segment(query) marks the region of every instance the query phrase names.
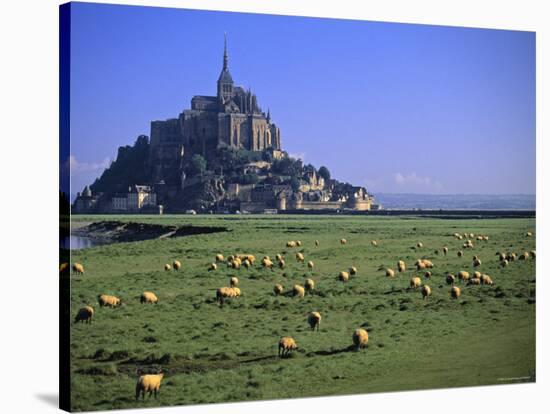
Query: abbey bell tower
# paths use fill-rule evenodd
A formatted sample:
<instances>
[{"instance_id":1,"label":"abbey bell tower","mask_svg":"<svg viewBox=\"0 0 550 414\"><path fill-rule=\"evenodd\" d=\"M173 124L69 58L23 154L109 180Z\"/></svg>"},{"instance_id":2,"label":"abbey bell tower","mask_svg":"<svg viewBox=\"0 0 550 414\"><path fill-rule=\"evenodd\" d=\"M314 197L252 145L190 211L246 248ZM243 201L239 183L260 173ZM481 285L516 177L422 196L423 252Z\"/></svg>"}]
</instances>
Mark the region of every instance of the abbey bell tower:
<instances>
[{"instance_id":1,"label":"abbey bell tower","mask_svg":"<svg viewBox=\"0 0 550 414\"><path fill-rule=\"evenodd\" d=\"M225 38L224 39L223 67L217 82L217 94L218 98L222 103L226 103L232 98L234 93L233 89L234 83L231 75L228 68L227 40L226 34L224 34Z\"/></svg>"}]
</instances>

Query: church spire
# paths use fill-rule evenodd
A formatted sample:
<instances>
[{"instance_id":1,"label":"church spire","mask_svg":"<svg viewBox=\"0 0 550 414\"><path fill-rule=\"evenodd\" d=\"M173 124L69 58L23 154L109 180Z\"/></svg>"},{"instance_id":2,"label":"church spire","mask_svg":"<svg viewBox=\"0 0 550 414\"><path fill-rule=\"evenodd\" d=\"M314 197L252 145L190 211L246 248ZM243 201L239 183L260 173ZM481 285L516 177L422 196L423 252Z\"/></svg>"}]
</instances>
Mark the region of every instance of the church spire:
<instances>
[{"instance_id":1,"label":"church spire","mask_svg":"<svg viewBox=\"0 0 550 414\"><path fill-rule=\"evenodd\" d=\"M227 44L227 34L228 33L224 32L224 46L223 65L223 69L224 71L228 70L228 63Z\"/></svg>"}]
</instances>

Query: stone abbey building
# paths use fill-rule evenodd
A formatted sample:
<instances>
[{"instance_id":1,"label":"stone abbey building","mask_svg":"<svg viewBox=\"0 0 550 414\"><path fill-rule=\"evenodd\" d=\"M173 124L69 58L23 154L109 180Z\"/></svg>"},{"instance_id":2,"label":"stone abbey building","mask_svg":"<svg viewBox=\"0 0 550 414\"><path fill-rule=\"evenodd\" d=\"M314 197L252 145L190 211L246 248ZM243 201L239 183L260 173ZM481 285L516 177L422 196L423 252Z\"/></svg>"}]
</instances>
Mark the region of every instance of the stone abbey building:
<instances>
[{"instance_id":1,"label":"stone abbey building","mask_svg":"<svg viewBox=\"0 0 550 414\"><path fill-rule=\"evenodd\" d=\"M213 150L225 147L258 151L270 148L276 151L281 149L280 129L272 122L269 111L264 113L258 103L256 95L235 84L229 70L229 60L227 50L227 42L225 40L222 69L217 82L217 96L196 95L191 100L191 109L184 110L177 118L151 122L151 155L150 164L154 166L155 179L159 180L180 168L181 161L185 153L206 155Z\"/></svg>"}]
</instances>

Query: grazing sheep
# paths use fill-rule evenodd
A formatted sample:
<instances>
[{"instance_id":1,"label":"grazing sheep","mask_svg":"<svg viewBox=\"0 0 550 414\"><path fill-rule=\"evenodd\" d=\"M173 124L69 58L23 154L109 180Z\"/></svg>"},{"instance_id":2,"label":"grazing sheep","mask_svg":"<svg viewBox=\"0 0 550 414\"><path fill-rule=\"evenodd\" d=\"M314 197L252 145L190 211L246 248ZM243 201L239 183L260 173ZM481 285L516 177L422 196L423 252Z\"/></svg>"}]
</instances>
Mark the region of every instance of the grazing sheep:
<instances>
[{"instance_id":1,"label":"grazing sheep","mask_svg":"<svg viewBox=\"0 0 550 414\"><path fill-rule=\"evenodd\" d=\"M119 306L120 306L121 302L119 298L115 296L103 294L98 296L98 300L99 304L101 307L105 306L109 306L113 308Z\"/></svg>"},{"instance_id":2,"label":"grazing sheep","mask_svg":"<svg viewBox=\"0 0 550 414\"><path fill-rule=\"evenodd\" d=\"M294 241L288 241L286 244L287 247L292 248L296 247L296 242Z\"/></svg>"},{"instance_id":3,"label":"grazing sheep","mask_svg":"<svg viewBox=\"0 0 550 414\"><path fill-rule=\"evenodd\" d=\"M519 255L519 260L527 260L529 257L529 252L525 252Z\"/></svg>"},{"instance_id":4,"label":"grazing sheep","mask_svg":"<svg viewBox=\"0 0 550 414\"><path fill-rule=\"evenodd\" d=\"M344 238L343 237L340 241L341 244L343 245L347 244L347 240Z\"/></svg>"},{"instance_id":5,"label":"grazing sheep","mask_svg":"<svg viewBox=\"0 0 550 414\"><path fill-rule=\"evenodd\" d=\"M296 240L296 245L297 247L301 247L302 246L302 242L298 240L297 242Z\"/></svg>"},{"instance_id":6,"label":"grazing sheep","mask_svg":"<svg viewBox=\"0 0 550 414\"><path fill-rule=\"evenodd\" d=\"M303 286L297 284L293 286L293 296L304 297L305 295L305 290Z\"/></svg>"},{"instance_id":7,"label":"grazing sheep","mask_svg":"<svg viewBox=\"0 0 550 414\"><path fill-rule=\"evenodd\" d=\"M424 300L426 300L431 294L431 290L430 286L426 285L425 284L422 288L421 292Z\"/></svg>"},{"instance_id":8,"label":"grazing sheep","mask_svg":"<svg viewBox=\"0 0 550 414\"><path fill-rule=\"evenodd\" d=\"M469 236L470 238L474 238L475 237L474 233L470 233Z\"/></svg>"},{"instance_id":9,"label":"grazing sheep","mask_svg":"<svg viewBox=\"0 0 550 414\"><path fill-rule=\"evenodd\" d=\"M443 247L443 251L444 255L448 255L447 254L449 250L448 247L444 246L446 247Z\"/></svg>"},{"instance_id":10,"label":"grazing sheep","mask_svg":"<svg viewBox=\"0 0 550 414\"><path fill-rule=\"evenodd\" d=\"M233 276L233 277L230 278L230 286L232 287L236 287L239 283L239 282L238 278Z\"/></svg>"},{"instance_id":11,"label":"grazing sheep","mask_svg":"<svg viewBox=\"0 0 550 414\"><path fill-rule=\"evenodd\" d=\"M298 262L302 262L303 263L305 259L303 253L297 252L296 255L296 259Z\"/></svg>"},{"instance_id":12,"label":"grazing sheep","mask_svg":"<svg viewBox=\"0 0 550 414\"><path fill-rule=\"evenodd\" d=\"M371 243L374 247L377 247L378 246L378 242L376 240L372 240Z\"/></svg>"},{"instance_id":13,"label":"grazing sheep","mask_svg":"<svg viewBox=\"0 0 550 414\"><path fill-rule=\"evenodd\" d=\"M485 285L493 285L493 283L492 278L488 275L487 274L483 274L481 277L481 283Z\"/></svg>"},{"instance_id":14,"label":"grazing sheep","mask_svg":"<svg viewBox=\"0 0 550 414\"><path fill-rule=\"evenodd\" d=\"M93 318L94 310L91 306L85 306L79 310L76 316L74 321L75 323L80 322L91 323Z\"/></svg>"},{"instance_id":15,"label":"grazing sheep","mask_svg":"<svg viewBox=\"0 0 550 414\"><path fill-rule=\"evenodd\" d=\"M295 341L292 337L282 337L279 342L278 345L278 356L281 357L287 356L290 352L291 351L297 349L297 345Z\"/></svg>"},{"instance_id":16,"label":"grazing sheep","mask_svg":"<svg viewBox=\"0 0 550 414\"><path fill-rule=\"evenodd\" d=\"M480 285L481 283L481 279L477 277L472 277L474 278L469 279L467 284L470 285Z\"/></svg>"},{"instance_id":17,"label":"grazing sheep","mask_svg":"<svg viewBox=\"0 0 550 414\"><path fill-rule=\"evenodd\" d=\"M461 291L459 287L455 286L454 285L451 289L451 296L453 299L457 299L461 294Z\"/></svg>"},{"instance_id":18,"label":"grazing sheep","mask_svg":"<svg viewBox=\"0 0 550 414\"><path fill-rule=\"evenodd\" d=\"M307 265L308 267L308 269L313 270L314 266L314 262L312 261L308 261Z\"/></svg>"},{"instance_id":19,"label":"grazing sheep","mask_svg":"<svg viewBox=\"0 0 550 414\"><path fill-rule=\"evenodd\" d=\"M536 250L532 250L531 249L530 254L534 260L535 257L536 259Z\"/></svg>"},{"instance_id":20,"label":"grazing sheep","mask_svg":"<svg viewBox=\"0 0 550 414\"><path fill-rule=\"evenodd\" d=\"M428 279L431 278L432 274L430 271L426 271L424 274L424 277Z\"/></svg>"},{"instance_id":21,"label":"grazing sheep","mask_svg":"<svg viewBox=\"0 0 550 414\"><path fill-rule=\"evenodd\" d=\"M241 296L241 292L240 288L236 287L233 287L231 288L232 292L232 296L235 297L239 297Z\"/></svg>"},{"instance_id":22,"label":"grazing sheep","mask_svg":"<svg viewBox=\"0 0 550 414\"><path fill-rule=\"evenodd\" d=\"M278 261L278 265L280 269L284 269L285 267L285 261L281 259L281 260Z\"/></svg>"},{"instance_id":23,"label":"grazing sheep","mask_svg":"<svg viewBox=\"0 0 550 414\"><path fill-rule=\"evenodd\" d=\"M481 278L481 272L477 271L476 270L473 274L473 277L476 278Z\"/></svg>"},{"instance_id":24,"label":"grazing sheep","mask_svg":"<svg viewBox=\"0 0 550 414\"><path fill-rule=\"evenodd\" d=\"M65 263L61 263L59 267L59 273L62 273L69 269L69 263L63 262Z\"/></svg>"},{"instance_id":25,"label":"grazing sheep","mask_svg":"<svg viewBox=\"0 0 550 414\"><path fill-rule=\"evenodd\" d=\"M458 275L458 279L462 281L467 281L470 277L469 272L465 271L459 271L457 275Z\"/></svg>"},{"instance_id":26,"label":"grazing sheep","mask_svg":"<svg viewBox=\"0 0 550 414\"><path fill-rule=\"evenodd\" d=\"M154 393L155 398L158 398L158 394L160 389L161 382L164 376L164 372L160 372L162 373L155 374L142 375L138 378L135 389L135 397L137 401L141 393L143 400L145 397L145 393L148 392L150 397Z\"/></svg>"},{"instance_id":27,"label":"grazing sheep","mask_svg":"<svg viewBox=\"0 0 550 414\"><path fill-rule=\"evenodd\" d=\"M459 250L457 253L458 258L459 257L462 257L463 256L463 252Z\"/></svg>"},{"instance_id":28,"label":"grazing sheep","mask_svg":"<svg viewBox=\"0 0 550 414\"><path fill-rule=\"evenodd\" d=\"M261 262L262 266L267 269L268 268L272 269L273 266L273 262L268 258L266 258L264 257Z\"/></svg>"},{"instance_id":29,"label":"grazing sheep","mask_svg":"<svg viewBox=\"0 0 550 414\"><path fill-rule=\"evenodd\" d=\"M499 256L499 260L501 261L505 260L507 256L506 253L502 252L498 252L495 254Z\"/></svg>"},{"instance_id":30,"label":"grazing sheep","mask_svg":"<svg viewBox=\"0 0 550 414\"><path fill-rule=\"evenodd\" d=\"M421 279L418 277L414 277L410 279L410 288L415 289L421 286Z\"/></svg>"},{"instance_id":31,"label":"grazing sheep","mask_svg":"<svg viewBox=\"0 0 550 414\"><path fill-rule=\"evenodd\" d=\"M481 260L479 258L475 257L474 256L473 263L473 267L479 267L481 264Z\"/></svg>"},{"instance_id":32,"label":"grazing sheep","mask_svg":"<svg viewBox=\"0 0 550 414\"><path fill-rule=\"evenodd\" d=\"M458 239L460 236L458 233L454 233L454 235L453 236Z\"/></svg>"},{"instance_id":33,"label":"grazing sheep","mask_svg":"<svg viewBox=\"0 0 550 414\"><path fill-rule=\"evenodd\" d=\"M397 264L398 271L400 272L400 273L405 271L406 269L406 265L404 261L400 260L399 260Z\"/></svg>"},{"instance_id":34,"label":"grazing sheep","mask_svg":"<svg viewBox=\"0 0 550 414\"><path fill-rule=\"evenodd\" d=\"M489 236L485 235L483 238L484 241L488 241L489 240Z\"/></svg>"},{"instance_id":35,"label":"grazing sheep","mask_svg":"<svg viewBox=\"0 0 550 414\"><path fill-rule=\"evenodd\" d=\"M504 267L508 266L508 262L509 263L507 259L505 259L501 261L500 264L503 268Z\"/></svg>"},{"instance_id":36,"label":"grazing sheep","mask_svg":"<svg viewBox=\"0 0 550 414\"><path fill-rule=\"evenodd\" d=\"M273 289L274 294L277 296L282 294L284 290L284 289L283 285L279 284L276 284Z\"/></svg>"},{"instance_id":37,"label":"grazing sheep","mask_svg":"<svg viewBox=\"0 0 550 414\"><path fill-rule=\"evenodd\" d=\"M387 268L385 272L386 277L394 277L395 275L395 273L393 269L389 268Z\"/></svg>"},{"instance_id":38,"label":"grazing sheep","mask_svg":"<svg viewBox=\"0 0 550 414\"><path fill-rule=\"evenodd\" d=\"M417 248L422 248L423 247L423 243L422 242L418 242L416 245Z\"/></svg>"},{"instance_id":39,"label":"grazing sheep","mask_svg":"<svg viewBox=\"0 0 550 414\"><path fill-rule=\"evenodd\" d=\"M417 271L418 271L422 270L426 268L426 264L422 261L418 260L420 261L417 261L416 265Z\"/></svg>"},{"instance_id":40,"label":"grazing sheep","mask_svg":"<svg viewBox=\"0 0 550 414\"><path fill-rule=\"evenodd\" d=\"M181 262L177 260L175 260L172 265L172 266L175 271L179 271L179 270L181 267Z\"/></svg>"},{"instance_id":41,"label":"grazing sheep","mask_svg":"<svg viewBox=\"0 0 550 414\"><path fill-rule=\"evenodd\" d=\"M154 293L147 291L145 292L143 292L140 298L140 302L141 304L146 303L154 303L154 304L158 303L158 299L156 295Z\"/></svg>"},{"instance_id":42,"label":"grazing sheep","mask_svg":"<svg viewBox=\"0 0 550 414\"><path fill-rule=\"evenodd\" d=\"M321 316L319 312L310 312L307 319L308 323L314 332L316 327L318 332L321 319Z\"/></svg>"},{"instance_id":43,"label":"grazing sheep","mask_svg":"<svg viewBox=\"0 0 550 414\"><path fill-rule=\"evenodd\" d=\"M305 290L309 292L310 291L314 290L315 284L314 280L309 278L306 280L304 284Z\"/></svg>"},{"instance_id":44,"label":"grazing sheep","mask_svg":"<svg viewBox=\"0 0 550 414\"><path fill-rule=\"evenodd\" d=\"M450 285L454 284L455 282L455 276L453 274L449 273L446 276L446 283Z\"/></svg>"},{"instance_id":45,"label":"grazing sheep","mask_svg":"<svg viewBox=\"0 0 550 414\"><path fill-rule=\"evenodd\" d=\"M343 282L347 282L349 279L349 273L345 271L341 271L338 276L338 279Z\"/></svg>"},{"instance_id":46,"label":"grazing sheep","mask_svg":"<svg viewBox=\"0 0 550 414\"><path fill-rule=\"evenodd\" d=\"M357 273L357 268L354 266L353 266L349 268L349 274L352 275L356 275Z\"/></svg>"},{"instance_id":47,"label":"grazing sheep","mask_svg":"<svg viewBox=\"0 0 550 414\"><path fill-rule=\"evenodd\" d=\"M74 263L72 267L73 273L76 274L84 274L84 268L82 264L80 263Z\"/></svg>"},{"instance_id":48,"label":"grazing sheep","mask_svg":"<svg viewBox=\"0 0 550 414\"><path fill-rule=\"evenodd\" d=\"M283 258L282 254L278 253L277 255L276 253L275 259L276 261L280 261L284 259Z\"/></svg>"},{"instance_id":49,"label":"grazing sheep","mask_svg":"<svg viewBox=\"0 0 550 414\"><path fill-rule=\"evenodd\" d=\"M484 239L484 237L480 235L478 235L476 239L479 241L483 241Z\"/></svg>"},{"instance_id":50,"label":"grazing sheep","mask_svg":"<svg viewBox=\"0 0 550 414\"><path fill-rule=\"evenodd\" d=\"M319 246L320 243L319 240L315 240L315 245L318 246Z\"/></svg>"},{"instance_id":51,"label":"grazing sheep","mask_svg":"<svg viewBox=\"0 0 550 414\"><path fill-rule=\"evenodd\" d=\"M217 264L215 263L210 263L208 266L208 271L213 271L217 270ZM234 260L233 263L236 263Z\"/></svg>"},{"instance_id":52,"label":"grazing sheep","mask_svg":"<svg viewBox=\"0 0 550 414\"><path fill-rule=\"evenodd\" d=\"M527 237L532 237L533 233L532 235L532 232L528 231L526 234Z\"/></svg>"},{"instance_id":53,"label":"grazing sheep","mask_svg":"<svg viewBox=\"0 0 550 414\"><path fill-rule=\"evenodd\" d=\"M224 260L224 256L221 254L216 254L215 259L216 262L223 262Z\"/></svg>"},{"instance_id":54,"label":"grazing sheep","mask_svg":"<svg viewBox=\"0 0 550 414\"><path fill-rule=\"evenodd\" d=\"M220 305L221 306L223 306L225 298L228 298L235 297L235 291L230 287L221 287L216 290L216 298Z\"/></svg>"},{"instance_id":55,"label":"grazing sheep","mask_svg":"<svg viewBox=\"0 0 550 414\"><path fill-rule=\"evenodd\" d=\"M243 266L247 269L249 269L251 266L251 262L247 259L245 259L242 263Z\"/></svg>"},{"instance_id":56,"label":"grazing sheep","mask_svg":"<svg viewBox=\"0 0 550 414\"><path fill-rule=\"evenodd\" d=\"M165 264L164 269L166 271L170 271L172 268L170 264Z\"/></svg>"},{"instance_id":57,"label":"grazing sheep","mask_svg":"<svg viewBox=\"0 0 550 414\"><path fill-rule=\"evenodd\" d=\"M510 261L514 261L518 258L517 257L516 253L513 253L509 252L508 254L507 252L507 256L506 258L510 263Z\"/></svg>"},{"instance_id":58,"label":"grazing sheep","mask_svg":"<svg viewBox=\"0 0 550 414\"><path fill-rule=\"evenodd\" d=\"M357 328L359 329L356 329L352 337L353 344L355 345L356 351L363 348L367 347L368 341L368 333L365 329L361 328Z\"/></svg>"}]
</instances>

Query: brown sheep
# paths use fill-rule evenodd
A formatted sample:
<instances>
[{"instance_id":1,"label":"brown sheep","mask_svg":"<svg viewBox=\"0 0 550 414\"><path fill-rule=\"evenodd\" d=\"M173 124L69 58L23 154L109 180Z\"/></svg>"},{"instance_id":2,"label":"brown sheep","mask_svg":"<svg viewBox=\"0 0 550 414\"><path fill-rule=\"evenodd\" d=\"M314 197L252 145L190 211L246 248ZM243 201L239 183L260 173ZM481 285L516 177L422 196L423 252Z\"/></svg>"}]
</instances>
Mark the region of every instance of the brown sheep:
<instances>
[{"instance_id":1,"label":"brown sheep","mask_svg":"<svg viewBox=\"0 0 550 414\"><path fill-rule=\"evenodd\" d=\"M140 302L141 304L146 303L154 303L154 304L158 303L158 299L156 295L154 293L146 291L147 292L143 292L140 298Z\"/></svg>"},{"instance_id":2,"label":"brown sheep","mask_svg":"<svg viewBox=\"0 0 550 414\"><path fill-rule=\"evenodd\" d=\"M303 263L305 259L303 253L299 252L297 252L296 255L296 259L298 262L302 262Z\"/></svg>"},{"instance_id":3,"label":"brown sheep","mask_svg":"<svg viewBox=\"0 0 550 414\"><path fill-rule=\"evenodd\" d=\"M474 277L468 280L468 285L480 285L481 283L481 279L476 277Z\"/></svg>"},{"instance_id":4,"label":"brown sheep","mask_svg":"<svg viewBox=\"0 0 550 414\"><path fill-rule=\"evenodd\" d=\"M470 276L469 272L465 271L459 271L457 275L458 275L458 279L462 281L469 281L467 280L471 277Z\"/></svg>"},{"instance_id":5,"label":"brown sheep","mask_svg":"<svg viewBox=\"0 0 550 414\"><path fill-rule=\"evenodd\" d=\"M296 247L296 242L294 241L288 241L286 244L287 247L292 248Z\"/></svg>"},{"instance_id":6,"label":"brown sheep","mask_svg":"<svg viewBox=\"0 0 550 414\"><path fill-rule=\"evenodd\" d=\"M94 310L91 306L84 306L83 308L79 309L74 321L75 323L80 322L91 323L93 318Z\"/></svg>"},{"instance_id":7,"label":"brown sheep","mask_svg":"<svg viewBox=\"0 0 550 414\"><path fill-rule=\"evenodd\" d=\"M223 262L224 260L224 256L221 254L216 254L215 259L216 262Z\"/></svg>"},{"instance_id":8,"label":"brown sheep","mask_svg":"<svg viewBox=\"0 0 550 414\"><path fill-rule=\"evenodd\" d=\"M302 299L305 295L305 290L303 286L297 284L293 286L293 295L298 297L302 297Z\"/></svg>"},{"instance_id":9,"label":"brown sheep","mask_svg":"<svg viewBox=\"0 0 550 414\"><path fill-rule=\"evenodd\" d=\"M279 342L278 345L278 355L279 357L283 357L287 356L290 352L291 351L297 349L297 345L295 340L291 337L282 337Z\"/></svg>"},{"instance_id":10,"label":"brown sheep","mask_svg":"<svg viewBox=\"0 0 550 414\"><path fill-rule=\"evenodd\" d=\"M481 277L481 283L485 285L493 285L493 283L492 279L489 275L483 274Z\"/></svg>"},{"instance_id":11,"label":"brown sheep","mask_svg":"<svg viewBox=\"0 0 550 414\"><path fill-rule=\"evenodd\" d=\"M529 252L525 252L519 255L519 260L527 260L529 257Z\"/></svg>"},{"instance_id":12,"label":"brown sheep","mask_svg":"<svg viewBox=\"0 0 550 414\"><path fill-rule=\"evenodd\" d=\"M450 285L454 284L455 280L455 276L453 274L449 273L446 276L446 283Z\"/></svg>"},{"instance_id":13,"label":"brown sheep","mask_svg":"<svg viewBox=\"0 0 550 414\"><path fill-rule=\"evenodd\" d=\"M283 258L282 254L278 253L277 255L276 253L275 259L276 261L280 261L284 259Z\"/></svg>"},{"instance_id":14,"label":"brown sheep","mask_svg":"<svg viewBox=\"0 0 550 414\"><path fill-rule=\"evenodd\" d=\"M357 268L354 266L353 266L349 268L349 274L352 275L356 275L357 273Z\"/></svg>"},{"instance_id":15,"label":"brown sheep","mask_svg":"<svg viewBox=\"0 0 550 414\"><path fill-rule=\"evenodd\" d=\"M278 265L280 269L284 269L286 264L284 260L282 259L278 261Z\"/></svg>"},{"instance_id":16,"label":"brown sheep","mask_svg":"<svg viewBox=\"0 0 550 414\"><path fill-rule=\"evenodd\" d=\"M430 271L426 271L424 274L424 277L428 279L431 278L432 274Z\"/></svg>"},{"instance_id":17,"label":"brown sheep","mask_svg":"<svg viewBox=\"0 0 550 414\"><path fill-rule=\"evenodd\" d=\"M61 263L59 267L59 273L63 273L69 269L69 263L63 262L65 263Z\"/></svg>"},{"instance_id":18,"label":"brown sheep","mask_svg":"<svg viewBox=\"0 0 550 414\"><path fill-rule=\"evenodd\" d=\"M356 329L352 337L353 344L355 345L355 349L358 351L360 349L367 347L369 338L368 333L365 329L359 328L357 329Z\"/></svg>"},{"instance_id":19,"label":"brown sheep","mask_svg":"<svg viewBox=\"0 0 550 414\"><path fill-rule=\"evenodd\" d=\"M309 292L310 291L314 290L315 284L314 280L307 278L304 284L305 290Z\"/></svg>"},{"instance_id":20,"label":"brown sheep","mask_svg":"<svg viewBox=\"0 0 550 414\"><path fill-rule=\"evenodd\" d=\"M454 285L451 289L451 297L454 299L459 299L457 298L461 295L461 291L459 287L455 286Z\"/></svg>"},{"instance_id":21,"label":"brown sheep","mask_svg":"<svg viewBox=\"0 0 550 414\"><path fill-rule=\"evenodd\" d=\"M170 264L165 264L164 269L166 271L170 271L172 268Z\"/></svg>"},{"instance_id":22,"label":"brown sheep","mask_svg":"<svg viewBox=\"0 0 550 414\"><path fill-rule=\"evenodd\" d=\"M230 287L221 287L216 290L216 299L219 303L222 307L226 298L235 297L235 291Z\"/></svg>"},{"instance_id":23,"label":"brown sheep","mask_svg":"<svg viewBox=\"0 0 550 414\"><path fill-rule=\"evenodd\" d=\"M389 268L387 268L385 272L386 277L394 277L395 275L395 273L393 269Z\"/></svg>"},{"instance_id":24,"label":"brown sheep","mask_svg":"<svg viewBox=\"0 0 550 414\"><path fill-rule=\"evenodd\" d=\"M115 296L103 294L98 296L98 300L99 304L101 307L106 306L112 307L113 308L119 306L120 306L121 302L119 298Z\"/></svg>"},{"instance_id":25,"label":"brown sheep","mask_svg":"<svg viewBox=\"0 0 550 414\"><path fill-rule=\"evenodd\" d=\"M236 287L239 283L239 281L237 277L234 276L230 278L230 286L232 287Z\"/></svg>"},{"instance_id":26,"label":"brown sheep","mask_svg":"<svg viewBox=\"0 0 550 414\"><path fill-rule=\"evenodd\" d=\"M400 273L405 271L406 269L406 265L404 261L400 260L399 260L397 264L398 271L400 272Z\"/></svg>"},{"instance_id":27,"label":"brown sheep","mask_svg":"<svg viewBox=\"0 0 550 414\"><path fill-rule=\"evenodd\" d=\"M302 246L302 242L298 240L297 242L296 240L296 245L297 247L301 247Z\"/></svg>"},{"instance_id":28,"label":"brown sheep","mask_svg":"<svg viewBox=\"0 0 550 414\"><path fill-rule=\"evenodd\" d=\"M208 266L208 271L213 271L217 270L217 264L215 263L210 263ZM234 259L233 264L237 263ZM235 265L232 266L235 268Z\"/></svg>"},{"instance_id":29,"label":"brown sheep","mask_svg":"<svg viewBox=\"0 0 550 414\"><path fill-rule=\"evenodd\" d=\"M536 258L536 250L532 250L531 249L530 254L532 257L532 258Z\"/></svg>"},{"instance_id":30,"label":"brown sheep","mask_svg":"<svg viewBox=\"0 0 550 414\"><path fill-rule=\"evenodd\" d=\"M418 242L416 245L417 248L422 248L423 247L423 243L422 242Z\"/></svg>"},{"instance_id":31,"label":"brown sheep","mask_svg":"<svg viewBox=\"0 0 550 414\"><path fill-rule=\"evenodd\" d=\"M479 267L481 264L481 260L479 258L475 257L473 260L473 267Z\"/></svg>"},{"instance_id":32,"label":"brown sheep","mask_svg":"<svg viewBox=\"0 0 550 414\"><path fill-rule=\"evenodd\" d=\"M284 290L284 289L283 285L279 284L276 284L273 290L275 295L277 296L282 294Z\"/></svg>"},{"instance_id":33,"label":"brown sheep","mask_svg":"<svg viewBox=\"0 0 550 414\"><path fill-rule=\"evenodd\" d=\"M314 262L312 261L308 261L307 265L308 267L308 269L313 270L314 266Z\"/></svg>"},{"instance_id":34,"label":"brown sheep","mask_svg":"<svg viewBox=\"0 0 550 414\"><path fill-rule=\"evenodd\" d=\"M343 282L347 282L349 279L349 273L345 271L341 271L338 276L338 279Z\"/></svg>"},{"instance_id":35,"label":"brown sheep","mask_svg":"<svg viewBox=\"0 0 550 414\"><path fill-rule=\"evenodd\" d=\"M532 237L533 233L532 235L532 232L528 231L526 234L527 237Z\"/></svg>"},{"instance_id":36,"label":"brown sheep","mask_svg":"<svg viewBox=\"0 0 550 414\"><path fill-rule=\"evenodd\" d=\"M503 268L504 267L508 266L508 262L509 263L507 259L505 259L501 261L500 264Z\"/></svg>"},{"instance_id":37,"label":"brown sheep","mask_svg":"<svg viewBox=\"0 0 550 414\"><path fill-rule=\"evenodd\" d=\"M267 269L267 268L272 269L273 267L273 262L268 258L266 258L264 257L261 262L262 266L263 267Z\"/></svg>"},{"instance_id":38,"label":"brown sheep","mask_svg":"<svg viewBox=\"0 0 550 414\"><path fill-rule=\"evenodd\" d=\"M175 260L172 265L172 266L175 271L179 271L181 267L181 262L177 260Z\"/></svg>"},{"instance_id":39,"label":"brown sheep","mask_svg":"<svg viewBox=\"0 0 550 414\"><path fill-rule=\"evenodd\" d=\"M378 246L378 242L376 240L372 240L371 243L374 247L377 247Z\"/></svg>"},{"instance_id":40,"label":"brown sheep","mask_svg":"<svg viewBox=\"0 0 550 414\"><path fill-rule=\"evenodd\" d=\"M457 253L458 258L459 257L462 257L463 256L463 252L459 250Z\"/></svg>"},{"instance_id":41,"label":"brown sheep","mask_svg":"<svg viewBox=\"0 0 550 414\"><path fill-rule=\"evenodd\" d=\"M138 378L135 389L135 397L137 401L141 393L143 400L145 397L145 393L148 392L150 397L154 393L155 398L158 398L161 382L165 374L161 372L160 374L155 374L142 375Z\"/></svg>"},{"instance_id":42,"label":"brown sheep","mask_svg":"<svg viewBox=\"0 0 550 414\"><path fill-rule=\"evenodd\" d=\"M418 277L414 277L410 279L410 288L415 289L421 286L421 279Z\"/></svg>"},{"instance_id":43,"label":"brown sheep","mask_svg":"<svg viewBox=\"0 0 550 414\"><path fill-rule=\"evenodd\" d=\"M425 284L422 288L421 292L424 300L426 300L431 294L431 290L430 286L426 285Z\"/></svg>"},{"instance_id":44,"label":"brown sheep","mask_svg":"<svg viewBox=\"0 0 550 414\"><path fill-rule=\"evenodd\" d=\"M307 320L313 332L314 332L316 327L318 332L321 319L321 316L319 312L312 312L308 314L308 316Z\"/></svg>"},{"instance_id":45,"label":"brown sheep","mask_svg":"<svg viewBox=\"0 0 550 414\"><path fill-rule=\"evenodd\" d=\"M347 240L344 238L343 237L340 241L341 245L343 245L347 244Z\"/></svg>"},{"instance_id":46,"label":"brown sheep","mask_svg":"<svg viewBox=\"0 0 550 414\"><path fill-rule=\"evenodd\" d=\"M481 272L477 271L476 270L473 274L473 277L476 278L481 278Z\"/></svg>"},{"instance_id":47,"label":"brown sheep","mask_svg":"<svg viewBox=\"0 0 550 414\"><path fill-rule=\"evenodd\" d=\"M446 247L443 247L443 251L444 255L448 255L447 254L449 250L448 247L444 246Z\"/></svg>"},{"instance_id":48,"label":"brown sheep","mask_svg":"<svg viewBox=\"0 0 550 414\"><path fill-rule=\"evenodd\" d=\"M74 263L72 267L73 273L76 274L84 274L84 268L82 264L80 263Z\"/></svg>"},{"instance_id":49,"label":"brown sheep","mask_svg":"<svg viewBox=\"0 0 550 414\"><path fill-rule=\"evenodd\" d=\"M315 246L319 246L320 243L319 240L315 240Z\"/></svg>"}]
</instances>

